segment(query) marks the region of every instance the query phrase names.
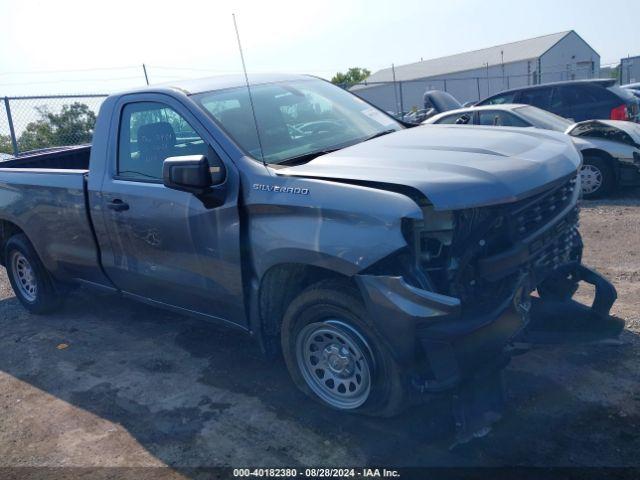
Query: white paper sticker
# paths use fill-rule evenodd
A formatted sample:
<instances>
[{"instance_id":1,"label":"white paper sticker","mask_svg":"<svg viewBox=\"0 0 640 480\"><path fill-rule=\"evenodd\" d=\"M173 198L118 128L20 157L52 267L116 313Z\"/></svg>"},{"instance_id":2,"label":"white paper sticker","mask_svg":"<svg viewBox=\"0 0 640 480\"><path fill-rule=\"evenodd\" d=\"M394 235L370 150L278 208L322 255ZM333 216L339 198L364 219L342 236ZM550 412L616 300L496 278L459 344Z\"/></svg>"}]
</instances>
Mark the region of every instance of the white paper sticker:
<instances>
[{"instance_id":1,"label":"white paper sticker","mask_svg":"<svg viewBox=\"0 0 640 480\"><path fill-rule=\"evenodd\" d=\"M370 107L362 111L363 115L364 114L381 125L386 126L390 126L395 124L395 121L390 117L386 115L374 108Z\"/></svg>"}]
</instances>

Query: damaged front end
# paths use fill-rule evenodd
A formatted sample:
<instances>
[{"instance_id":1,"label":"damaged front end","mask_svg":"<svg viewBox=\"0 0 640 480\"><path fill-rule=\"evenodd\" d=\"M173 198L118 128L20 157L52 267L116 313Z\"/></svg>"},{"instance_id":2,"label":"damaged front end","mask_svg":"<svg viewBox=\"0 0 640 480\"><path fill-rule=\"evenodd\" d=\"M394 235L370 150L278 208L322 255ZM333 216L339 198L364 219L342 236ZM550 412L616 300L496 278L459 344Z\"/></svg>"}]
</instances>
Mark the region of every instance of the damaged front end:
<instances>
[{"instance_id":1,"label":"damaged front end","mask_svg":"<svg viewBox=\"0 0 640 480\"><path fill-rule=\"evenodd\" d=\"M570 341L576 338L591 340L618 335L624 326L622 321L608 315L616 296L615 288L605 279L581 264L583 246L578 228L579 177L575 174L538 193L513 203L441 213L427 205L423 206L424 219L407 221L405 231L412 262L402 277L395 276L359 275L359 281L367 301L372 318L401 360L411 364L411 385L421 393L454 392L454 412L460 438L464 438L495 418L502 403L499 373L510 359L510 344L528 342ZM592 308L571 300L581 280L595 285L596 293Z\"/></svg>"}]
</instances>

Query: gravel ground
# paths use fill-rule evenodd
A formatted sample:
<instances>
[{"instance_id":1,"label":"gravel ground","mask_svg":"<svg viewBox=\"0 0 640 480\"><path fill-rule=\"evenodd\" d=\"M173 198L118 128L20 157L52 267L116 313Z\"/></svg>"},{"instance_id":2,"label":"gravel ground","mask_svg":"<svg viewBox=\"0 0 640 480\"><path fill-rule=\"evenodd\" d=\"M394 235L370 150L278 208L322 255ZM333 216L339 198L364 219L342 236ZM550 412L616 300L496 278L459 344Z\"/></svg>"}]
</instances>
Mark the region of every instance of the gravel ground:
<instances>
[{"instance_id":1,"label":"gravel ground","mask_svg":"<svg viewBox=\"0 0 640 480\"><path fill-rule=\"evenodd\" d=\"M398 418L383 420L334 413L305 398L292 386L281 361L265 362L252 342L239 333L116 298L74 293L61 312L44 318L26 314L14 297L3 271L0 281L0 467L37 466L114 467L172 466L163 473L170 476L189 475L188 467L226 465L237 466L253 465L512 466L640 466L640 339L640 194L630 191L608 201L584 202L581 219L586 263L606 274L615 284L620 295L613 312L628 322L620 343L544 347L515 358L505 372L509 403L504 419L486 436L451 450L453 440L448 410L441 400L409 410ZM588 289L579 293L587 299Z\"/></svg>"}]
</instances>

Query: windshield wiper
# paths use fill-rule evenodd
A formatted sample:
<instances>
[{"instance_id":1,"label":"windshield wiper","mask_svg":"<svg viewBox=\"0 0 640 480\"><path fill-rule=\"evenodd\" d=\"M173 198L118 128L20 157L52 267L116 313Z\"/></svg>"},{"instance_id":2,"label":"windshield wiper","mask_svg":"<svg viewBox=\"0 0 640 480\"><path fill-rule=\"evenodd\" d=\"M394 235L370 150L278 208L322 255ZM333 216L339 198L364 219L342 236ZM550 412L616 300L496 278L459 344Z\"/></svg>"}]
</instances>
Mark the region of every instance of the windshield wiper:
<instances>
[{"instance_id":1,"label":"windshield wiper","mask_svg":"<svg viewBox=\"0 0 640 480\"><path fill-rule=\"evenodd\" d=\"M306 162L323 155L337 151L347 147L389 134L398 131L394 129L389 129L377 133L361 140L350 143L344 144L338 147L334 147L312 152L289 158L275 163L278 165L293 165Z\"/></svg>"},{"instance_id":2,"label":"windshield wiper","mask_svg":"<svg viewBox=\"0 0 640 480\"><path fill-rule=\"evenodd\" d=\"M389 129L377 133L363 139L362 142L368 141L385 135L399 131L395 129Z\"/></svg>"},{"instance_id":3,"label":"windshield wiper","mask_svg":"<svg viewBox=\"0 0 640 480\"><path fill-rule=\"evenodd\" d=\"M275 164L280 165L294 165L299 163L303 163L311 160L322 155L328 154L341 149L342 148L331 148L312 152L289 158L275 163Z\"/></svg>"}]
</instances>

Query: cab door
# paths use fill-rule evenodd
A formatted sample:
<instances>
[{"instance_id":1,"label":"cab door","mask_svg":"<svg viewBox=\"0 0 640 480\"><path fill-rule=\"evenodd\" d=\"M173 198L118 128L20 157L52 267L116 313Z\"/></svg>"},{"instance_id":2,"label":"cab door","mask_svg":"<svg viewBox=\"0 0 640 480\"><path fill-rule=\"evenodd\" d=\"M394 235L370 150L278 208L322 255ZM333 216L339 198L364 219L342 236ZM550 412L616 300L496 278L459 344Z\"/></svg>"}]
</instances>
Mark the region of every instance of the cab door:
<instances>
[{"instance_id":1,"label":"cab door","mask_svg":"<svg viewBox=\"0 0 640 480\"><path fill-rule=\"evenodd\" d=\"M118 288L129 295L236 323L246 324L243 304L239 239L239 218L237 201L239 184L237 171L207 131L184 106L171 97L158 94L147 94L121 98L112 123L112 132L117 132L117 143L109 154L111 167L104 177L98 203L108 241L101 245L102 263L107 274ZM216 208L208 208L193 194L166 188L161 177L165 158L183 155L205 155L210 160L215 157L224 163L227 174L224 204Z\"/></svg>"}]
</instances>

